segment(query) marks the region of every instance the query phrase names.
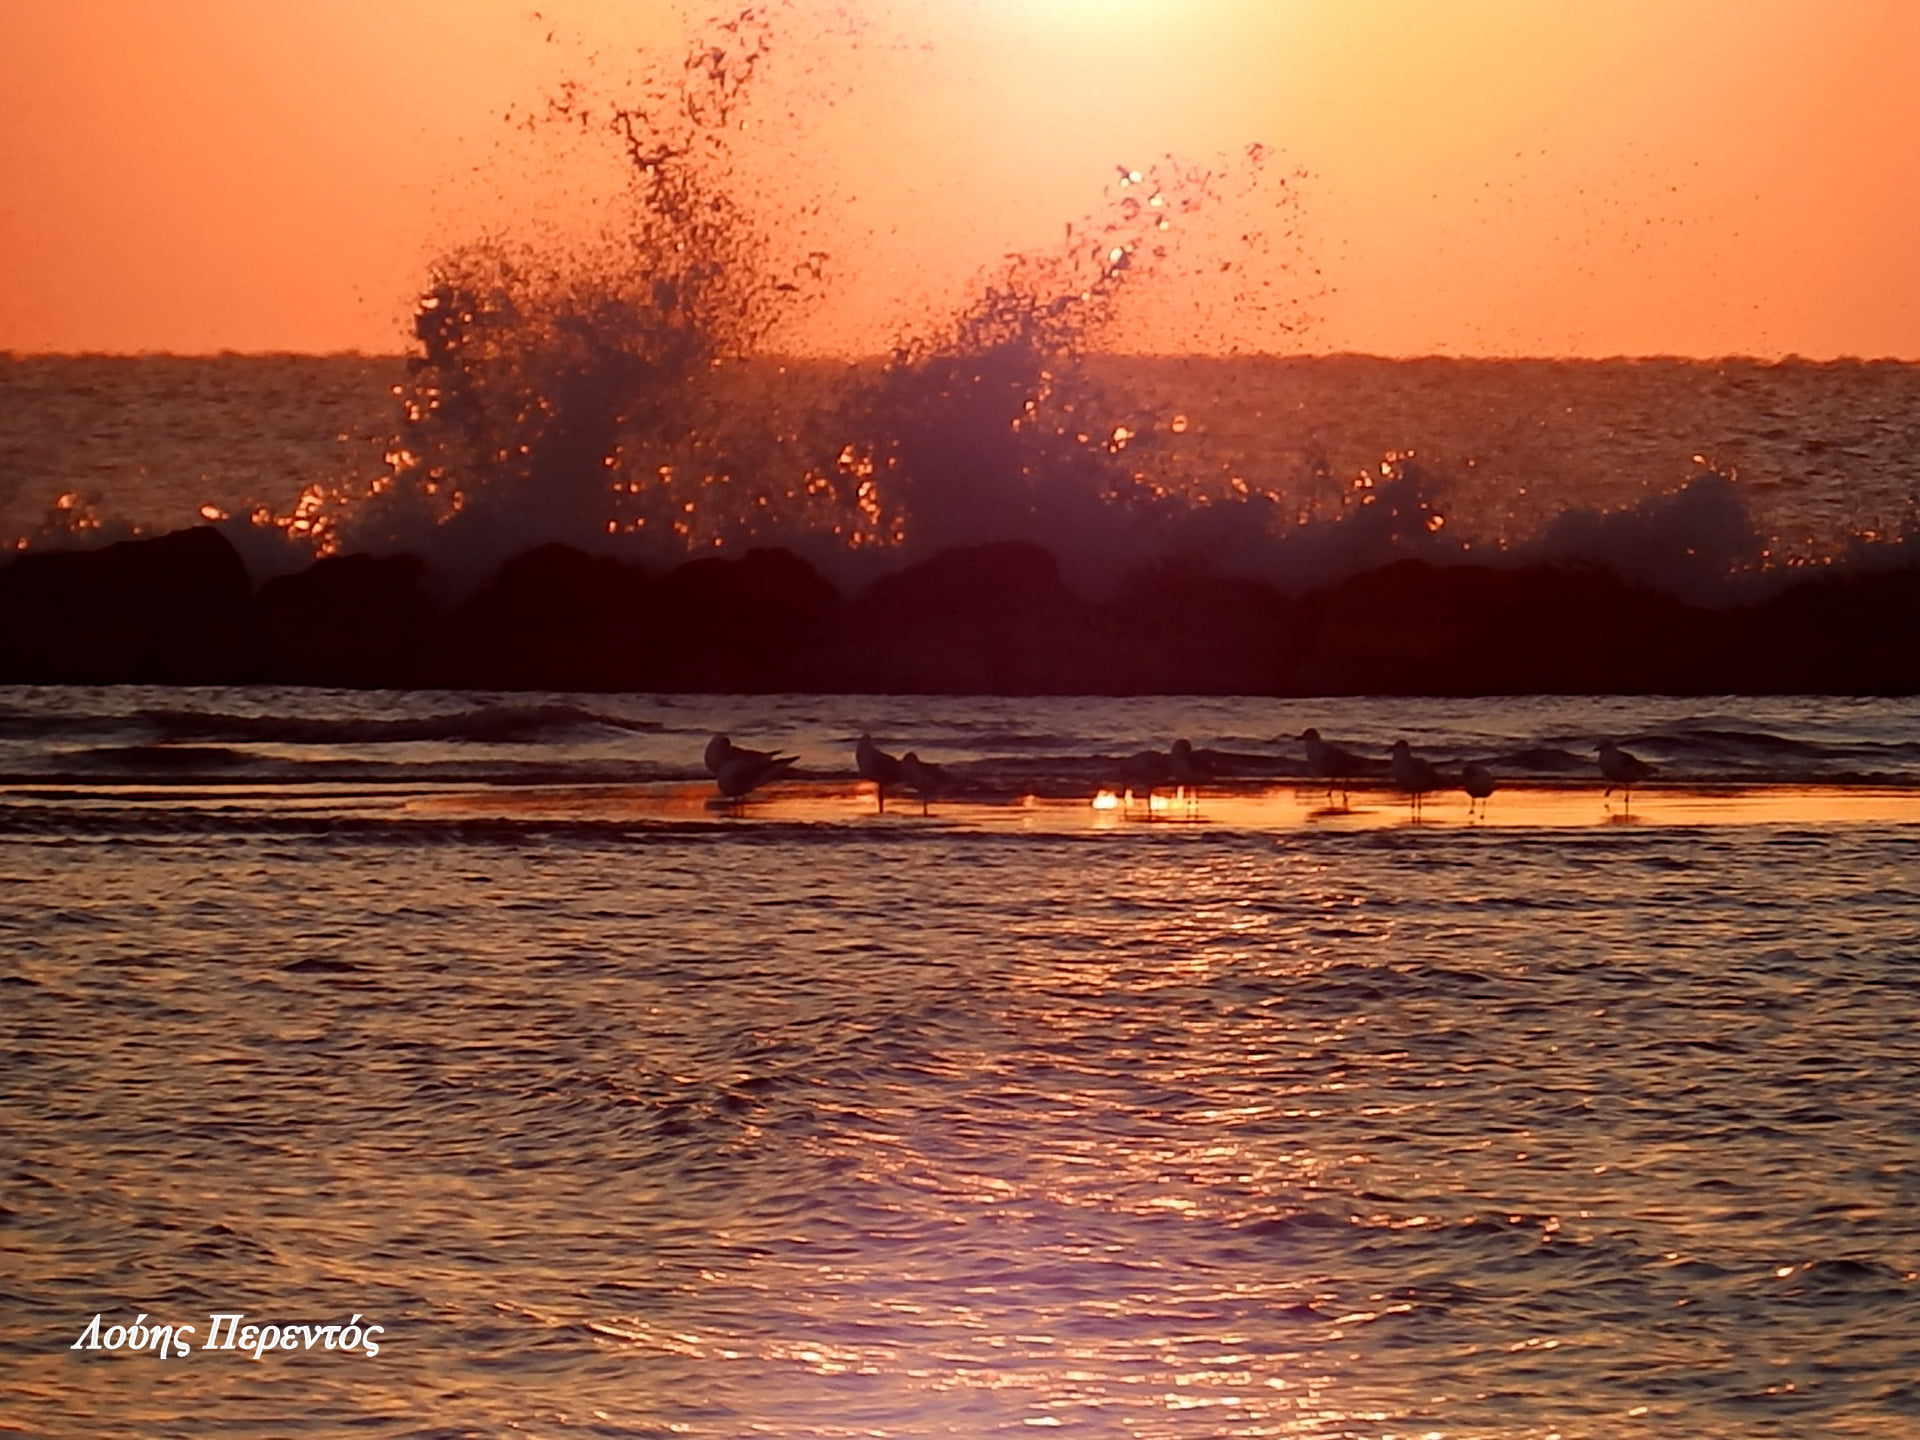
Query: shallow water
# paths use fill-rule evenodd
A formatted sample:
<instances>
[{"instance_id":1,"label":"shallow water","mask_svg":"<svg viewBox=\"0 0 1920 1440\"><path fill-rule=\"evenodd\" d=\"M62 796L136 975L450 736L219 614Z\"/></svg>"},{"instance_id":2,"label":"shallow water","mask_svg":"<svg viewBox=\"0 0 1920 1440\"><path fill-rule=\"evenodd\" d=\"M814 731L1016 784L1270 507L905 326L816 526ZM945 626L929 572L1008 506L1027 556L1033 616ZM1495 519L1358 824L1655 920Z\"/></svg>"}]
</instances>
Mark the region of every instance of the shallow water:
<instances>
[{"instance_id":1,"label":"shallow water","mask_svg":"<svg viewBox=\"0 0 1920 1440\"><path fill-rule=\"evenodd\" d=\"M685 728L524 738L570 786L510 786L503 741L324 729L331 719L414 723L485 708L470 696L13 691L0 835L7 1251L1 1421L26 1434L972 1436L1050 1429L1129 1436L1901 1436L1920 1431L1920 1101L1915 1100L1920 831L1898 814L1867 822L1762 808L1810 779L1743 782L1710 824L1669 808L1713 789L1670 745L1627 826L1593 780L1545 776L1499 793L1478 826L1448 797L1417 827L1385 792L1355 794L1350 816L1266 826L1203 796L1204 823L1004 826L1012 801L936 799L931 814L872 815L828 742L859 720L841 699L732 701L738 740L792 740L840 809L820 820L766 806L621 819L577 812L622 743L691 773L689 740L729 702L689 701ZM928 753L1004 782L1035 752L1058 778L1147 722L1225 743L1306 723L1270 702L915 702L880 707L888 727L946 738ZM35 705L115 743L126 715L251 715L256 725L318 725L279 764L383 750L355 782L251 784L20 778L70 737ZM1444 757L1561 734L1687 733L1685 703L1615 701L1429 709L1420 748ZM1816 751L1898 745L1912 702L1775 701L1691 718ZM266 1324L378 1323L380 1353L203 1351L211 1311ZM95 1313L120 1323L195 1324L188 1356L70 1351ZM1406 726L1405 702L1340 702L1339 734L1365 749ZM547 696L541 703L658 719L663 701ZM1536 798L1589 807L1590 824L1533 824L1521 815ZM1259 780L1240 799L1287 805L1306 785Z\"/></svg>"},{"instance_id":2,"label":"shallow water","mask_svg":"<svg viewBox=\"0 0 1920 1440\"><path fill-rule=\"evenodd\" d=\"M1374 784L1386 782L1388 746L1400 737L1452 774L1470 758L1487 762L1504 781L1592 781L1598 740L1611 737L1681 784L1920 785L1920 700L1913 697L1576 697L1275 699L1238 697L999 697L583 695L553 693L332 691L274 687L74 687L0 687L0 782L26 793L50 784L75 784L85 796L111 794L114 786L284 786L311 796L333 788L368 797L409 795L427 787L707 781L702 752L713 733L798 756L797 777L852 782L859 735L948 767L959 791L1011 800L1025 793L1084 798L1115 778L1124 757L1182 736L1216 756L1224 779L1245 782L1309 779L1299 736L1310 725L1362 755Z\"/></svg>"}]
</instances>

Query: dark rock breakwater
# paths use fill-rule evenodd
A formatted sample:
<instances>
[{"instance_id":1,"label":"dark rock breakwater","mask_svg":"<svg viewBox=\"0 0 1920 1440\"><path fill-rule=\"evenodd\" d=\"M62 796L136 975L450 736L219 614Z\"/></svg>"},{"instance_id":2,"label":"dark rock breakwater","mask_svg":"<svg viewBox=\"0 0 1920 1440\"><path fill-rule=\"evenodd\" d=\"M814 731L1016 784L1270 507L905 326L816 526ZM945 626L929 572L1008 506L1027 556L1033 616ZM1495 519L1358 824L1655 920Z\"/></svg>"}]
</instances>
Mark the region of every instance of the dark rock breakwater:
<instances>
[{"instance_id":1,"label":"dark rock breakwater","mask_svg":"<svg viewBox=\"0 0 1920 1440\"><path fill-rule=\"evenodd\" d=\"M1069 588L1047 550L1014 542L947 550L848 596L793 553L775 548L689 562L663 572L553 544L513 557L476 593L453 599L417 557L334 556L255 588L237 552L217 530L203 527L87 551L25 554L0 572L0 683L306 684L347 687L605 691L1076 694L1914 693L1920 690L1920 570L1818 575L1747 606L1709 608L1624 581L1597 566L1501 568L1400 561L1296 597L1264 582L1174 565L1137 573L1110 598L1091 602Z\"/></svg>"}]
</instances>

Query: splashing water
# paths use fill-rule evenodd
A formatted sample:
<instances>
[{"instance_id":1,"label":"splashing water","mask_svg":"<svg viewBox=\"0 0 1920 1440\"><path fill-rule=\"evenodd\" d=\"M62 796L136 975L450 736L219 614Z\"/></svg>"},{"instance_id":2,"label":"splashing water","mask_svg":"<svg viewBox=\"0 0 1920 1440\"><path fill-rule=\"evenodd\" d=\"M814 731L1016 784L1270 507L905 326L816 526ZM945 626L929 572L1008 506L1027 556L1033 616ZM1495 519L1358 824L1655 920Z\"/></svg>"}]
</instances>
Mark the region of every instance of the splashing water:
<instances>
[{"instance_id":1,"label":"splashing water","mask_svg":"<svg viewBox=\"0 0 1920 1440\"><path fill-rule=\"evenodd\" d=\"M479 582L509 556L550 540L659 565L763 545L787 545L846 583L959 544L1025 539L1052 549L1077 587L1096 592L1138 568L1172 562L1261 577L1298 590L1401 557L1492 563L1598 561L1633 579L1701 597L1819 563L1903 560L1915 519L1900 416L1916 388L1906 368L1653 362L1391 361L1267 354L1309 325L1319 294L1300 215L1304 176L1259 144L1204 167L1173 158L1116 172L1099 211L1068 226L1058 245L1006 257L956 307L923 313L878 360L831 359L796 343L809 317L831 312L842 256L861 242L811 161L808 119L833 97L805 91L813 56L863 39L854 23L824 31L792 0L711 21L682 52L647 58L617 85L568 83L521 122L535 145L585 145L615 167L620 185L593 233L552 240L505 232L454 244L433 265L414 315L414 343L377 470L356 461L352 479L307 479L294 502L201 504L266 572L343 551L415 552L455 582ZM32 543L95 543L124 534L89 483L66 483Z\"/></svg>"},{"instance_id":2,"label":"splashing water","mask_svg":"<svg viewBox=\"0 0 1920 1440\"><path fill-rule=\"evenodd\" d=\"M1200 488L1156 472L1152 421L1137 404L1095 381L1086 364L1126 309L1121 304L1174 262L1208 207L1264 188L1267 198L1292 204L1289 179L1267 180L1269 151L1253 145L1228 165L1121 168L1106 209L1069 227L1055 250L1011 255L958 314L922 326L877 364L784 357L768 343L824 295L831 257L810 224L793 222L755 183L744 126L791 15L784 8L757 7L709 25L678 64L644 74L630 95L600 99L577 84L550 100L541 123L598 134L621 148L627 177L618 222L590 241L561 246L494 237L459 245L436 262L414 318L416 350L385 472L364 486L309 487L291 513L265 518L318 551L415 549L446 568L474 573L551 539L666 562L755 544L786 544L841 572L913 558L956 543L1030 539L1111 566L1139 560L1178 513L1211 500ZM799 222L819 219L818 201L801 201ZM1242 227L1242 242L1265 244L1265 232Z\"/></svg>"},{"instance_id":3,"label":"splashing water","mask_svg":"<svg viewBox=\"0 0 1920 1440\"><path fill-rule=\"evenodd\" d=\"M742 372L806 277L818 278L825 257L815 252L781 275L779 250L733 187L732 134L772 40L766 11L751 9L704 36L672 79L648 78L635 98L595 99L573 86L549 103L546 123L601 131L624 150L628 190L617 227L564 253L503 239L472 242L440 258L416 310L410 380L396 389L403 421L387 460L392 470L363 497L315 523L358 545L417 542L444 530L475 563L490 563L532 542L643 534L653 549L686 550L727 543L736 528L699 492L775 471L780 433L725 423L743 408Z\"/></svg>"},{"instance_id":4,"label":"splashing water","mask_svg":"<svg viewBox=\"0 0 1920 1440\"><path fill-rule=\"evenodd\" d=\"M1036 541L1069 559L1070 567L1105 578L1158 552L1177 513L1208 501L1202 486L1172 480L1153 461L1154 418L1120 388L1099 379L1089 361L1124 314L1124 304L1176 257L1180 228L1198 217L1213 198L1213 174L1167 158L1146 170L1121 169L1106 212L1069 228L1058 250L1011 256L964 310L935 332L902 341L879 372L841 407L836 419L850 440L838 460L863 482L859 492L888 541L911 559L948 546L1011 540ZM1258 176L1267 153L1255 145L1243 157L1242 174Z\"/></svg>"}]
</instances>

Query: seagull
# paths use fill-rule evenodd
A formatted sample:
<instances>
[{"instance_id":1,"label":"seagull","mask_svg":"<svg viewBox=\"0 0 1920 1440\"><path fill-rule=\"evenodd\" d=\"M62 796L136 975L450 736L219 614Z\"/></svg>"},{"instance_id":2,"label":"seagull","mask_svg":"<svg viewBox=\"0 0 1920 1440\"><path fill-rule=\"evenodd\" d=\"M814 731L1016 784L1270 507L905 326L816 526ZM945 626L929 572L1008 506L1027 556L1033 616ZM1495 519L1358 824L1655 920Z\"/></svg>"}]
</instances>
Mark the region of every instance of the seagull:
<instances>
[{"instance_id":1,"label":"seagull","mask_svg":"<svg viewBox=\"0 0 1920 1440\"><path fill-rule=\"evenodd\" d=\"M857 767L862 778L875 782L879 812L884 813L886 786L899 784L902 778L902 760L876 747L868 733L859 738L855 752Z\"/></svg>"},{"instance_id":2,"label":"seagull","mask_svg":"<svg viewBox=\"0 0 1920 1440\"><path fill-rule=\"evenodd\" d=\"M1610 741L1602 740L1597 748L1598 763L1603 777L1610 782L1603 795L1610 796L1615 787L1624 790L1626 806L1630 806L1631 787L1653 775L1656 771L1652 765L1620 749Z\"/></svg>"},{"instance_id":3,"label":"seagull","mask_svg":"<svg viewBox=\"0 0 1920 1440\"><path fill-rule=\"evenodd\" d=\"M1129 801L1136 786L1145 795L1150 815L1152 797L1155 791L1171 783L1174 777L1172 760L1169 754L1153 750L1144 750L1130 756L1119 763L1119 775L1125 786L1125 793Z\"/></svg>"},{"instance_id":4,"label":"seagull","mask_svg":"<svg viewBox=\"0 0 1920 1440\"><path fill-rule=\"evenodd\" d=\"M924 815L928 813L928 802L930 797L944 792L948 784L948 778L943 766L920 760L916 753L908 752L898 759L902 783L921 798Z\"/></svg>"},{"instance_id":5,"label":"seagull","mask_svg":"<svg viewBox=\"0 0 1920 1440\"><path fill-rule=\"evenodd\" d=\"M734 746L727 735L715 734L707 744L704 754L704 763L709 774L717 778L722 768L731 757L743 757L755 760L771 762L781 758L777 753ZM789 763L798 758L793 756Z\"/></svg>"},{"instance_id":6,"label":"seagull","mask_svg":"<svg viewBox=\"0 0 1920 1440\"><path fill-rule=\"evenodd\" d=\"M1307 728L1298 738L1304 743L1308 768L1314 776L1328 781L1327 797L1330 805L1336 782L1342 782L1362 772L1365 763L1359 757L1339 746L1324 742L1316 728ZM1345 783L1339 783L1343 806L1347 803L1348 793Z\"/></svg>"},{"instance_id":7,"label":"seagull","mask_svg":"<svg viewBox=\"0 0 1920 1440\"><path fill-rule=\"evenodd\" d=\"M1136 788L1145 794L1149 815L1153 814L1152 799L1156 792L1172 784L1183 801L1189 815L1198 814L1199 786L1214 775L1213 765L1198 754L1186 738L1174 740L1169 751L1146 750L1135 753L1120 762L1117 770L1130 798Z\"/></svg>"},{"instance_id":8,"label":"seagull","mask_svg":"<svg viewBox=\"0 0 1920 1440\"><path fill-rule=\"evenodd\" d=\"M776 756L735 747L728 753L715 774L716 785L722 795L737 801L754 789L785 774L798 760L793 756Z\"/></svg>"},{"instance_id":9,"label":"seagull","mask_svg":"<svg viewBox=\"0 0 1920 1440\"><path fill-rule=\"evenodd\" d=\"M1394 785L1409 795L1411 812L1417 820L1424 793L1439 788L1439 778L1435 767L1424 759L1413 755L1407 742L1402 739L1394 741L1391 752L1391 765Z\"/></svg>"},{"instance_id":10,"label":"seagull","mask_svg":"<svg viewBox=\"0 0 1920 1440\"><path fill-rule=\"evenodd\" d=\"M1481 814L1485 813L1485 801L1493 792L1496 787L1495 777L1486 765L1478 761L1469 761L1462 770L1462 789L1470 796L1470 816L1476 805L1480 806Z\"/></svg>"},{"instance_id":11,"label":"seagull","mask_svg":"<svg viewBox=\"0 0 1920 1440\"><path fill-rule=\"evenodd\" d=\"M1167 758L1169 775L1174 782L1185 794L1187 811L1190 815L1197 814L1199 803L1199 787L1204 780L1211 780L1214 775L1214 766L1195 752L1190 742L1183 737L1173 741Z\"/></svg>"},{"instance_id":12,"label":"seagull","mask_svg":"<svg viewBox=\"0 0 1920 1440\"><path fill-rule=\"evenodd\" d=\"M1186 738L1180 738L1173 741L1168 757L1169 772L1175 783L1190 786L1197 786L1204 780L1213 778L1214 770L1211 763L1201 758Z\"/></svg>"}]
</instances>

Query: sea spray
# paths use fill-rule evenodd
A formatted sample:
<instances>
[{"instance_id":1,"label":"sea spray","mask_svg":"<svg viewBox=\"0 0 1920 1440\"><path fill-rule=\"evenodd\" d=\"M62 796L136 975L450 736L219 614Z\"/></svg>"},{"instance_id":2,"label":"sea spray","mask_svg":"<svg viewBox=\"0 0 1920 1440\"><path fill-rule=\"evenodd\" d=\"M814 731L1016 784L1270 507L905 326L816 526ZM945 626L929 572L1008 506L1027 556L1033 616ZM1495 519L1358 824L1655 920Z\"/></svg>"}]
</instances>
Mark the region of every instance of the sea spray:
<instances>
[{"instance_id":1,"label":"sea spray","mask_svg":"<svg viewBox=\"0 0 1920 1440\"><path fill-rule=\"evenodd\" d=\"M752 537L759 508L799 498L802 524L811 492L783 486L779 426L737 381L784 311L805 303L828 257L814 249L793 262L739 180L734 141L770 45L773 20L764 6L707 27L676 70L653 66L628 95L607 97L568 86L547 107L547 125L599 132L624 156L626 189L605 232L564 246L493 238L462 244L438 259L416 309L409 381L396 389L402 419L388 458L392 473L313 522L320 547L417 548L456 568L486 570L528 545L557 539L605 547L625 536L640 553L681 556ZM735 516L701 492L727 493Z\"/></svg>"},{"instance_id":2,"label":"sea spray","mask_svg":"<svg viewBox=\"0 0 1920 1440\"><path fill-rule=\"evenodd\" d=\"M847 78L830 57L862 37L777 3L714 20L683 50L645 56L620 83L567 84L523 117L532 141L604 149L622 178L599 229L580 237L495 232L451 246L430 269L381 464L310 474L296 500L201 492L194 502L242 550L256 579L304 567L317 554L418 552L454 595L482 584L509 557L551 540L664 568L689 558L784 544L848 588L954 545L1026 539L1054 551L1073 586L1092 595L1146 566L1255 576L1296 594L1405 557L1452 563L1602 565L1632 580L1699 599L1738 598L1836 562L1877 567L1905 563L1916 503L1909 470L1913 367L1664 361L1400 361L1251 354L1300 340L1319 285L1302 247L1304 178L1262 145L1202 166L1173 159L1114 171L1104 208L1065 227L1059 244L1007 257L951 311L918 315L886 356L855 362L799 352L793 342L807 317L831 312L836 279L861 240L808 160L808 110ZM143 532L84 456L43 453L70 424L46 422L0 457L60 498L20 547L93 545ZM15 358L0 369L33 385L43 363ZM1147 343L1217 353L1140 355Z\"/></svg>"},{"instance_id":3,"label":"sea spray","mask_svg":"<svg viewBox=\"0 0 1920 1440\"><path fill-rule=\"evenodd\" d=\"M1177 254L1184 230L1212 201L1215 172L1167 158L1145 169L1120 168L1104 211L1069 226L1058 248L1010 256L998 271L983 278L972 301L942 325L899 342L880 370L851 392L834 419L846 440L837 461L862 481L857 495L896 564L956 546L1011 541L1038 543L1060 555L1074 579L1100 586L1164 550L1169 526L1210 497L1187 477L1170 475L1155 463L1155 442L1165 423L1120 389L1098 381L1087 363L1127 314L1126 307ZM1236 164L1240 174L1258 176L1268 155L1263 147L1251 146Z\"/></svg>"},{"instance_id":4,"label":"sea spray","mask_svg":"<svg viewBox=\"0 0 1920 1440\"><path fill-rule=\"evenodd\" d=\"M664 568L689 558L784 545L849 587L952 547L1021 540L1050 550L1082 593L1109 594L1129 573L1170 566L1261 578L1295 594L1398 559L1499 564L1592 564L1696 600L1741 599L1808 556L1753 524L1734 469L1700 453L1623 497L1529 514L1528 484L1412 433L1357 467L1330 463L1306 401L1255 414L1256 434L1209 435L1197 418L1208 397L1160 393L1141 379L1156 362L1125 351L1151 335L1223 353L1251 340L1274 345L1308 325L1316 289L1300 242L1303 177L1262 144L1203 165L1172 158L1116 170L1101 210L1067 224L1057 245L1006 256L952 313L921 315L882 359L857 362L787 353L802 318L831 300L836 251L860 243L829 224L825 181L806 170L804 109L777 62L846 43L845 31L808 32L791 5L756 8L708 23L675 64L653 56L619 93L570 84L549 100L539 124L598 138L619 153L626 186L605 233L566 244L493 237L456 246L439 259L415 315L416 345L386 472L358 493L308 494L280 526L320 549L419 552L460 590L480 583L509 557L551 540ZM779 123L748 125L766 106Z\"/></svg>"},{"instance_id":5,"label":"sea spray","mask_svg":"<svg viewBox=\"0 0 1920 1440\"><path fill-rule=\"evenodd\" d=\"M854 580L954 544L1019 538L1057 548L1078 577L1110 576L1165 549L1162 529L1216 496L1153 465L1154 418L1089 378L1086 357L1140 327L1157 276L1203 260L1245 315L1277 315L1271 272L1248 276L1247 253L1218 260L1202 219L1224 202L1295 212L1293 182L1263 145L1205 166L1167 158L1139 169L1120 167L1101 212L1069 224L1058 246L1009 256L953 315L925 317L881 361L858 364L782 356L776 345L824 294L834 252L818 226L824 203L803 179L769 189L757 136L792 125L747 127L780 47L822 42L792 35L793 7L757 7L704 27L676 66L652 59L627 92L602 96L570 84L547 104L541 123L600 135L624 157L625 183L613 223L597 236L562 243L492 235L455 246L436 261L414 316L414 353L385 472L359 488L313 486L271 525L319 552L413 550L472 583L512 554L548 540L660 563L781 543ZM1239 217L1236 244L1270 258L1270 228Z\"/></svg>"}]
</instances>

